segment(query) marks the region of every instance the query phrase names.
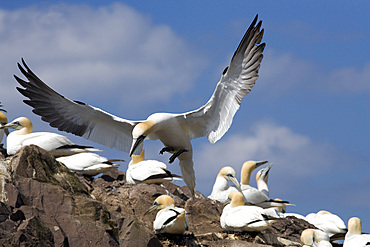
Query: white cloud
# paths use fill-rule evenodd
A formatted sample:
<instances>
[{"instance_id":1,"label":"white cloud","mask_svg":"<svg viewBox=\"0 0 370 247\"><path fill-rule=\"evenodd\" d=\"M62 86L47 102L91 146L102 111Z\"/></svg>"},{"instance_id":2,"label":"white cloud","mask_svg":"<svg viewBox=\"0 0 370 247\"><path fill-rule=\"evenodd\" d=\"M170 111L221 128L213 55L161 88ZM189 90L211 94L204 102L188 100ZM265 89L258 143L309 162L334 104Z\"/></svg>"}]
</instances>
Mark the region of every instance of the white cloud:
<instances>
[{"instance_id":1,"label":"white cloud","mask_svg":"<svg viewBox=\"0 0 370 247\"><path fill-rule=\"evenodd\" d=\"M289 188L293 181L312 179L317 179L324 174L329 175L335 165L338 170L343 169L342 162L346 159L344 155L327 144L314 141L308 137L295 132L284 126L279 126L273 123L264 122L256 124L250 128L221 140L213 145L206 143L200 145L195 154L195 159L197 178L200 186L207 184L211 188L209 184L212 176L215 178L219 170L224 166L228 165L233 167L240 176L240 170L243 163L248 160L267 160L274 165L271 177L279 178L278 182L280 187Z\"/></svg>"},{"instance_id":2,"label":"white cloud","mask_svg":"<svg viewBox=\"0 0 370 247\"><path fill-rule=\"evenodd\" d=\"M356 94L370 91L370 62L366 63L363 67L359 68L353 67L337 68L330 71L325 71L311 62L298 58L293 54L287 53L279 54L268 49L265 53L264 59L261 66L259 84L258 90L261 90L268 97L284 97L287 95L299 92L312 93L316 92L320 93L339 94Z\"/></svg>"},{"instance_id":3,"label":"white cloud","mask_svg":"<svg viewBox=\"0 0 370 247\"><path fill-rule=\"evenodd\" d=\"M135 100L136 105L145 104L152 102L166 102L176 94L186 92L192 85L203 65L203 59L189 48L168 26L154 24L149 16L145 16L122 4L116 4L95 8L84 5L71 5L63 4L44 7L32 7L10 11L6 10L0 10L0 37L2 41L0 48L0 66L2 70L0 77L1 85L4 93L0 92L1 101L6 105L17 92L13 89L17 84L11 74L21 75L16 66L16 62L20 62L20 57L24 57L31 69L43 80L57 91L72 99L113 98L117 100L116 104L121 105L127 104Z\"/></svg>"}]
</instances>

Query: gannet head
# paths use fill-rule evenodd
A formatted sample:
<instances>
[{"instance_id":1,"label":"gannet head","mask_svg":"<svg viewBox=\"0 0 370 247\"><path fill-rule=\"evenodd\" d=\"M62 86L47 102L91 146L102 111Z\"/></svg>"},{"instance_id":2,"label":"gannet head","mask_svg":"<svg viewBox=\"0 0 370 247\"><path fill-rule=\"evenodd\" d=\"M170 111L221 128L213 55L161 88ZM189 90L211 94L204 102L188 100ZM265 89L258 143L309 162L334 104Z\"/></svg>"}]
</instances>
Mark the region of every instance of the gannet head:
<instances>
[{"instance_id":1,"label":"gannet head","mask_svg":"<svg viewBox=\"0 0 370 247\"><path fill-rule=\"evenodd\" d=\"M269 172L273 164L270 164L269 166L258 171L256 175L256 181L262 180L266 182L267 184Z\"/></svg>"},{"instance_id":2,"label":"gannet head","mask_svg":"<svg viewBox=\"0 0 370 247\"><path fill-rule=\"evenodd\" d=\"M27 134L32 133L33 127L33 126L31 122L28 118L24 117L20 117L7 124L1 126L0 128L11 128L20 130L20 129L24 130L24 133Z\"/></svg>"},{"instance_id":3,"label":"gannet head","mask_svg":"<svg viewBox=\"0 0 370 247\"><path fill-rule=\"evenodd\" d=\"M174 201L173 198L167 195L162 195L158 197L157 197L154 202L152 206L146 211L144 215L153 211L153 210L157 210L166 208L167 206L174 205Z\"/></svg>"},{"instance_id":4,"label":"gannet head","mask_svg":"<svg viewBox=\"0 0 370 247\"><path fill-rule=\"evenodd\" d=\"M8 123L6 115L0 111L0 129L4 129L1 127L5 125ZM6 135L9 135L9 130L6 128L4 131ZM1 110L5 112L6 112L5 110L1 109L0 110ZM1 139L0 141L1 143Z\"/></svg>"},{"instance_id":5,"label":"gannet head","mask_svg":"<svg viewBox=\"0 0 370 247\"><path fill-rule=\"evenodd\" d=\"M239 189L237 190L241 190L240 184L239 183L236 178L236 174L235 170L231 167L230 166L226 166L221 169L217 176L225 178L225 179L230 181Z\"/></svg>"},{"instance_id":6,"label":"gannet head","mask_svg":"<svg viewBox=\"0 0 370 247\"><path fill-rule=\"evenodd\" d=\"M273 208L275 208L280 212L285 213L286 211L286 205L282 203L281 206L277 206ZM277 201L282 202L283 200L279 198L276 198L273 200Z\"/></svg>"},{"instance_id":7,"label":"gannet head","mask_svg":"<svg viewBox=\"0 0 370 247\"><path fill-rule=\"evenodd\" d=\"M348 220L348 231L346 236L346 238L348 234L348 236L357 235L361 235L362 227L360 218L357 217L353 217Z\"/></svg>"},{"instance_id":8,"label":"gannet head","mask_svg":"<svg viewBox=\"0 0 370 247\"><path fill-rule=\"evenodd\" d=\"M249 185L251 173L257 168L262 165L268 162L269 161L246 161L248 162L244 162L244 163L241 170L241 184L248 185Z\"/></svg>"},{"instance_id":9,"label":"gannet head","mask_svg":"<svg viewBox=\"0 0 370 247\"><path fill-rule=\"evenodd\" d=\"M237 191L234 191L230 193L228 197L231 201L231 205L232 209L234 207L245 205L245 198L243 194L241 192Z\"/></svg>"},{"instance_id":10,"label":"gannet head","mask_svg":"<svg viewBox=\"0 0 370 247\"><path fill-rule=\"evenodd\" d=\"M132 146L130 152L130 157L134 153L137 148L153 130L154 122L150 120L147 120L137 124L133 129L132 134L133 141L132 142Z\"/></svg>"},{"instance_id":11,"label":"gannet head","mask_svg":"<svg viewBox=\"0 0 370 247\"><path fill-rule=\"evenodd\" d=\"M312 229L305 229L301 234L301 238L300 238L303 244L304 243L305 245L312 246L314 242L313 243L314 239L314 230Z\"/></svg>"}]
</instances>

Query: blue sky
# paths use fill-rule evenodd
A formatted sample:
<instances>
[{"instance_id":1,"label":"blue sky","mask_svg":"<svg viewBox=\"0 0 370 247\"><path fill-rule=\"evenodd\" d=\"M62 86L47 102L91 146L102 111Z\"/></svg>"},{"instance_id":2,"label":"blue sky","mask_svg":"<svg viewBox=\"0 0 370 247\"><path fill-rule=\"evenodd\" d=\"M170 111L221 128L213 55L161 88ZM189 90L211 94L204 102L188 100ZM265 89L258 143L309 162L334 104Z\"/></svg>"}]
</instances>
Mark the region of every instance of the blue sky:
<instances>
[{"instance_id":1,"label":"blue sky","mask_svg":"<svg viewBox=\"0 0 370 247\"><path fill-rule=\"evenodd\" d=\"M144 119L153 112L184 112L198 108L209 99L223 70L228 64L246 29L257 13L265 29L264 41L266 45L259 78L251 93L244 98L231 127L222 139L212 146L205 137L193 141L197 189L208 196L219 169L226 165L233 166L239 175L242 163L247 160L268 160L274 164L269 177L270 195L288 200L297 205L287 210L304 214L325 209L337 214L346 222L352 216L359 216L363 222L363 231L370 232L370 179L369 149L370 129L370 54L368 46L370 42L370 3L366 1L231 1L182 1L78 1L65 1L8 1L0 3L0 86L0 100L7 110L9 119L27 115L33 122L35 131L58 132L32 114L31 109L22 102L23 98L15 89L16 83L12 74L20 75L16 63L23 57L34 72L50 86L68 98L80 100L126 119ZM112 158L130 159L127 154L101 146L71 135L65 134L76 143L94 145L103 150L102 155ZM168 157L156 155L162 147L161 142L145 141L147 159L157 159L167 162ZM173 173L180 173L177 163L167 166ZM123 164L120 168L124 172L128 164Z\"/></svg>"}]
</instances>

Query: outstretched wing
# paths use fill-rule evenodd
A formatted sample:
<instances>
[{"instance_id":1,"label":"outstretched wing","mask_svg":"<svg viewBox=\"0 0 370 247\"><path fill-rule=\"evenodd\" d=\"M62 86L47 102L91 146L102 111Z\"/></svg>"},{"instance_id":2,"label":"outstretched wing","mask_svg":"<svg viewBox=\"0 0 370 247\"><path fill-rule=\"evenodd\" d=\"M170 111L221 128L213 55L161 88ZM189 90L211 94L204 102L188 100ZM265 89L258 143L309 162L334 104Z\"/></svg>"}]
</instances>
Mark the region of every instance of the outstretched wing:
<instances>
[{"instance_id":1,"label":"outstretched wing","mask_svg":"<svg viewBox=\"0 0 370 247\"><path fill-rule=\"evenodd\" d=\"M214 143L224 135L231 125L233 118L241 103L241 100L250 92L258 77L258 73L263 56L263 51L265 47L265 43L260 44L262 39L264 30L260 30L262 24L262 20L256 25L258 14L248 29L245 34L233 56L229 66L224 71L211 98L205 105L194 111L179 115L180 118L183 117L183 128L187 130L190 138L194 138L207 136L210 142Z\"/></svg>"},{"instance_id":2,"label":"outstretched wing","mask_svg":"<svg viewBox=\"0 0 370 247\"><path fill-rule=\"evenodd\" d=\"M120 118L94 107L78 101L73 101L66 98L55 91L48 86L33 73L22 59L23 67L18 63L19 69L28 80L28 82L14 75L15 78L23 88L17 87L17 90L30 100L24 100L24 102L34 108L33 111L35 114L40 115L42 119L50 124L50 126L55 127L62 131L68 132L106 146L110 148L115 148L125 152L129 152L132 144L132 129L138 122L128 120Z\"/></svg>"}]
</instances>

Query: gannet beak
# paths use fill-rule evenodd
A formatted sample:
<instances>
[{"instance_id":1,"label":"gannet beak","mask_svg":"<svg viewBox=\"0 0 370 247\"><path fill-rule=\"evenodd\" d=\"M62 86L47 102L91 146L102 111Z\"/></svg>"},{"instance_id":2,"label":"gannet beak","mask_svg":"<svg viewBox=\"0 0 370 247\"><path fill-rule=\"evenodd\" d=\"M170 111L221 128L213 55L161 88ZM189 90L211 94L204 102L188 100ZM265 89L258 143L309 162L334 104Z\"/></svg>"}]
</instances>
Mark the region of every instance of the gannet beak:
<instances>
[{"instance_id":1,"label":"gannet beak","mask_svg":"<svg viewBox=\"0 0 370 247\"><path fill-rule=\"evenodd\" d=\"M241 187L238 181L234 176L230 175L228 175L228 179L236 186L239 191L241 191Z\"/></svg>"},{"instance_id":2,"label":"gannet beak","mask_svg":"<svg viewBox=\"0 0 370 247\"><path fill-rule=\"evenodd\" d=\"M261 176L264 177L268 176L270 170L273 164L272 163L261 172Z\"/></svg>"},{"instance_id":3,"label":"gannet beak","mask_svg":"<svg viewBox=\"0 0 370 247\"><path fill-rule=\"evenodd\" d=\"M146 137L147 136L142 135L140 136L139 136L133 144L130 151L130 158L132 155L140 144L143 142Z\"/></svg>"},{"instance_id":4,"label":"gannet beak","mask_svg":"<svg viewBox=\"0 0 370 247\"><path fill-rule=\"evenodd\" d=\"M14 123L7 123L9 124L1 125L0 124L0 129L5 129L12 128L16 129L19 125Z\"/></svg>"},{"instance_id":5,"label":"gannet beak","mask_svg":"<svg viewBox=\"0 0 370 247\"><path fill-rule=\"evenodd\" d=\"M255 167L256 168L257 168L262 165L266 164L268 161L257 161Z\"/></svg>"},{"instance_id":6,"label":"gannet beak","mask_svg":"<svg viewBox=\"0 0 370 247\"><path fill-rule=\"evenodd\" d=\"M144 214L144 216L153 211L159 208L161 206L158 204L154 203Z\"/></svg>"}]
</instances>

